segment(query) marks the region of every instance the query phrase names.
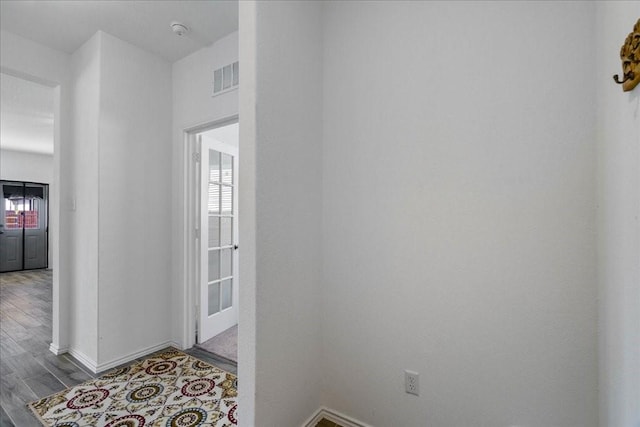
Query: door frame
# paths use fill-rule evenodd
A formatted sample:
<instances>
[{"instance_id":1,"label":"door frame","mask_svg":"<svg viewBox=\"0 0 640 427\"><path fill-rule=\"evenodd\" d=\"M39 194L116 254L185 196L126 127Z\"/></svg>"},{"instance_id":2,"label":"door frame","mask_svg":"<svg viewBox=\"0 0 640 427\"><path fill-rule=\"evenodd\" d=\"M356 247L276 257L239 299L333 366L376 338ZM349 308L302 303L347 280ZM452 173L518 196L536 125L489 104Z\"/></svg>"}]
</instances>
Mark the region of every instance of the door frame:
<instances>
[{"instance_id":1,"label":"door frame","mask_svg":"<svg viewBox=\"0 0 640 427\"><path fill-rule=\"evenodd\" d=\"M70 182L62 182L61 173L61 152L66 152L72 148L70 141L71 128L69 123L70 111L70 78L65 71L52 71L47 67L42 68L24 67L21 62L8 61L10 65L0 65L0 72L15 77L52 88L54 93L53 107L54 119L54 127L53 140L54 145L53 160L53 176L49 188L48 221L49 225L48 236L48 256L51 262L48 261L48 269L52 271L52 318L51 322L52 330L49 350L56 355L66 353L69 347L69 338L71 326L71 320L69 314L70 273L69 266L73 261L67 251L61 251L61 240L67 240L64 236L69 233L67 222L63 222L64 205L62 199L62 184L69 186ZM66 197L71 196L65 192Z\"/></svg>"},{"instance_id":2,"label":"door frame","mask_svg":"<svg viewBox=\"0 0 640 427\"><path fill-rule=\"evenodd\" d=\"M235 114L227 117L183 129L183 156L184 160L183 171L183 212L184 216L183 243L183 262L184 268L182 273L183 293L183 317L182 321L183 327L182 348L190 348L196 344L196 325L198 321L199 312L196 308L197 299L200 295L199 288L199 239L196 235L196 230L199 225L198 220L199 210L199 165L195 153L200 153L197 144L196 135L203 132L239 122L239 115Z\"/></svg>"}]
</instances>

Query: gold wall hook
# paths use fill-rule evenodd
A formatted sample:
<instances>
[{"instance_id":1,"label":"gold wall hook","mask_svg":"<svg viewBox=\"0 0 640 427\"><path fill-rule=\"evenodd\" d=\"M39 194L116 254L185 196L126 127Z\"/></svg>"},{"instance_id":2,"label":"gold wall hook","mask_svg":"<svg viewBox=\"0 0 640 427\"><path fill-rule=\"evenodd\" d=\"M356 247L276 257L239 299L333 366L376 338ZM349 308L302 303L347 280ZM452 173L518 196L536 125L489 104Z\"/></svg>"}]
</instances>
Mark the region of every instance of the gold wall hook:
<instances>
[{"instance_id":1,"label":"gold wall hook","mask_svg":"<svg viewBox=\"0 0 640 427\"><path fill-rule=\"evenodd\" d=\"M632 91L640 82L640 19L638 19L632 31L627 37L620 51L620 57L622 61L622 70L623 68L622 80L617 73L613 78L617 84L622 84L623 91Z\"/></svg>"},{"instance_id":2,"label":"gold wall hook","mask_svg":"<svg viewBox=\"0 0 640 427\"><path fill-rule=\"evenodd\" d=\"M635 76L633 72L629 72L628 74L625 74L623 79L621 80L619 80L619 75L617 74L613 76L614 81L618 84L623 84L628 81L631 80L633 80Z\"/></svg>"}]
</instances>

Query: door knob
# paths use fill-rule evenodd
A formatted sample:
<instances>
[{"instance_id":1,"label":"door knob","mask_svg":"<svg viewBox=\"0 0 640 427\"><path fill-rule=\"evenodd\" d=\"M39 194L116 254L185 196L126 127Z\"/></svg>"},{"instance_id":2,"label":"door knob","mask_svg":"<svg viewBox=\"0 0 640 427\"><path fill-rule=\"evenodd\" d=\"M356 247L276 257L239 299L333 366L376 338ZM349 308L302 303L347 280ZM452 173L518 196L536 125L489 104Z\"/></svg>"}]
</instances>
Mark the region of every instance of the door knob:
<instances>
[{"instance_id":1,"label":"door knob","mask_svg":"<svg viewBox=\"0 0 640 427\"><path fill-rule=\"evenodd\" d=\"M234 245L234 250L238 250L239 246L238 245Z\"/></svg>"}]
</instances>

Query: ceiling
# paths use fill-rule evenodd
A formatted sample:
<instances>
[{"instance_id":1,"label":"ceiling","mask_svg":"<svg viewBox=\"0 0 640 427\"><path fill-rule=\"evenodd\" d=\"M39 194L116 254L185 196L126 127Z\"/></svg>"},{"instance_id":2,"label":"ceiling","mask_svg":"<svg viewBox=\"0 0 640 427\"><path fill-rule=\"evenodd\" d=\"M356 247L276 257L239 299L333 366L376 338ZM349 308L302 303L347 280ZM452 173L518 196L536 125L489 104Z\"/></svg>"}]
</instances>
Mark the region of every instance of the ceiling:
<instances>
[{"instance_id":1,"label":"ceiling","mask_svg":"<svg viewBox=\"0 0 640 427\"><path fill-rule=\"evenodd\" d=\"M204 139L210 139L228 144L232 146L238 147L239 143L239 123L234 123L222 127L216 128L206 131L201 134Z\"/></svg>"},{"instance_id":2,"label":"ceiling","mask_svg":"<svg viewBox=\"0 0 640 427\"><path fill-rule=\"evenodd\" d=\"M47 154L53 154L54 124L54 89L49 87L1 73L0 78L0 145L1 149Z\"/></svg>"},{"instance_id":3,"label":"ceiling","mask_svg":"<svg viewBox=\"0 0 640 427\"><path fill-rule=\"evenodd\" d=\"M0 29L7 31L60 51L72 53L93 36L97 31L101 30L148 51L155 53L170 62L178 60L214 42L238 29L238 0L113 0L73 1L61 0L0 0ZM1 73L0 146L5 149L49 154L53 154L53 89ZM181 22L191 30L183 36L176 36L169 26L174 21Z\"/></svg>"},{"instance_id":4,"label":"ceiling","mask_svg":"<svg viewBox=\"0 0 640 427\"><path fill-rule=\"evenodd\" d=\"M238 29L238 0L95 0L91 1L63 0L1 0L0 5L0 28L39 43L71 54L99 30L101 30L146 50L155 53L171 62L178 60L206 46ZM170 24L174 20L186 25L191 30L183 36L177 36L171 31Z\"/></svg>"}]
</instances>

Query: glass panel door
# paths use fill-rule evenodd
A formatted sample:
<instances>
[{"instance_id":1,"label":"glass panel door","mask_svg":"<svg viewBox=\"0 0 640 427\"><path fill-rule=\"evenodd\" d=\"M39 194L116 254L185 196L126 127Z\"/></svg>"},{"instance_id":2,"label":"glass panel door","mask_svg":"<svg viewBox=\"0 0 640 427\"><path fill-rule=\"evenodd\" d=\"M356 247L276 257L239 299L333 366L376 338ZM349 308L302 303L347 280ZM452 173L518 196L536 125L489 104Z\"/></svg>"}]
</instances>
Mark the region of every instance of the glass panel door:
<instances>
[{"instance_id":1,"label":"glass panel door","mask_svg":"<svg viewBox=\"0 0 640 427\"><path fill-rule=\"evenodd\" d=\"M2 208L0 212L0 272L44 268L48 267L48 184L42 184L6 181L0 181L0 190L2 194Z\"/></svg>"},{"instance_id":2,"label":"glass panel door","mask_svg":"<svg viewBox=\"0 0 640 427\"><path fill-rule=\"evenodd\" d=\"M237 159L237 148L215 141L204 141L200 138L201 152L201 244L201 282L200 315L198 341L202 342L237 324L237 248L236 244L237 224L237 185L236 181Z\"/></svg>"},{"instance_id":3,"label":"glass panel door","mask_svg":"<svg viewBox=\"0 0 640 427\"><path fill-rule=\"evenodd\" d=\"M48 185L25 183L24 214L24 269L46 268L48 255L47 230L47 201Z\"/></svg>"},{"instance_id":4,"label":"glass panel door","mask_svg":"<svg viewBox=\"0 0 640 427\"><path fill-rule=\"evenodd\" d=\"M14 271L23 269L23 237L24 215L25 206L24 199L24 185L20 182L1 181L0 185L2 193L2 212L0 220L0 272Z\"/></svg>"}]
</instances>

